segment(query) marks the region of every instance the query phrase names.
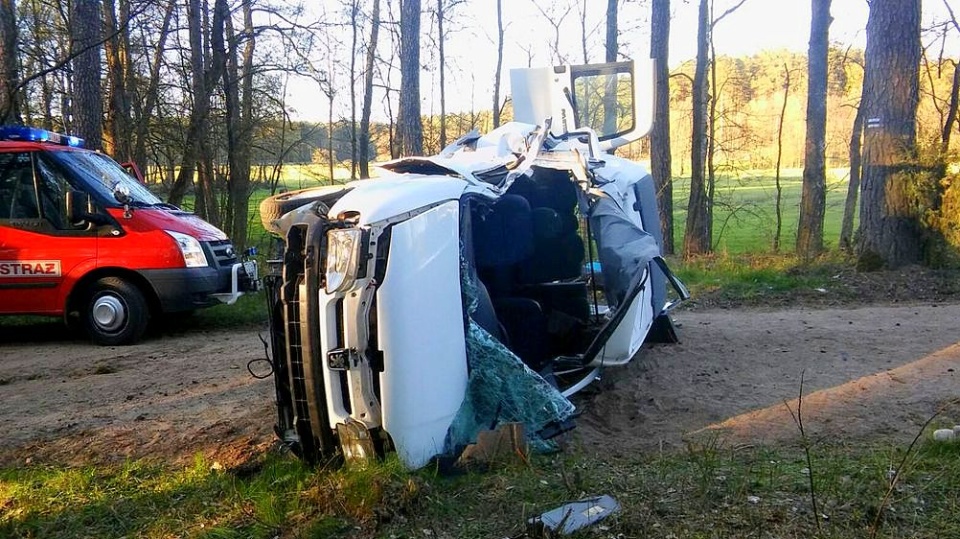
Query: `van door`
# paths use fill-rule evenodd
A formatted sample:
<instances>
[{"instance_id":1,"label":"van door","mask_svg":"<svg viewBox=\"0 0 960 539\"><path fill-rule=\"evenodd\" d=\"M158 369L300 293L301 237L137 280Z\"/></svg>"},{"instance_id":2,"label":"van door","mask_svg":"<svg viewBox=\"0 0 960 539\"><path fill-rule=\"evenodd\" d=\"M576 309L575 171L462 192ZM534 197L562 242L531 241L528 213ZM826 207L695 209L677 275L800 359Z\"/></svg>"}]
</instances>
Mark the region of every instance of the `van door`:
<instances>
[{"instance_id":1,"label":"van door","mask_svg":"<svg viewBox=\"0 0 960 539\"><path fill-rule=\"evenodd\" d=\"M653 123L654 93L654 62L650 59L643 60L546 68L511 69L511 86L515 120L542 126L547 118L552 118L551 133L557 137L588 128L598 135L601 150L608 151L637 140L649 133Z\"/></svg>"},{"instance_id":2,"label":"van door","mask_svg":"<svg viewBox=\"0 0 960 539\"><path fill-rule=\"evenodd\" d=\"M81 264L94 266L97 254L97 237L96 228L86 223L76 225L68 222L66 215L66 193L72 188L64 175L38 159L39 152L20 151L0 153L0 310L4 313L37 314L61 314L64 308L58 299L65 296L65 281L70 275L71 283L76 277L70 273Z\"/></svg>"}]
</instances>

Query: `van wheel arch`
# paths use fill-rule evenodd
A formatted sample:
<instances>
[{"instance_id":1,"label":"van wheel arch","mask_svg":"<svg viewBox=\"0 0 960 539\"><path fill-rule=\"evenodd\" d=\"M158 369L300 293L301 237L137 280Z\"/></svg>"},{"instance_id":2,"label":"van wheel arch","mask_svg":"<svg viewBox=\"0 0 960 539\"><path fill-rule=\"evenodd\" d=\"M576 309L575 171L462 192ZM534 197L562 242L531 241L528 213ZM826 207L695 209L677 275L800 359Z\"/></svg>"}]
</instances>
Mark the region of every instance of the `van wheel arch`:
<instances>
[{"instance_id":1,"label":"van wheel arch","mask_svg":"<svg viewBox=\"0 0 960 539\"><path fill-rule=\"evenodd\" d=\"M136 272L115 268L102 268L86 275L75 284L66 303L68 307L64 314L65 320L69 327L75 330L86 331L91 338L102 344L115 344L108 342L102 342L90 333L86 318L85 310L88 306L91 295L95 293L99 283L105 280L116 279L132 287L142 300L144 321L143 328L137 330L137 339L141 336L149 320L155 318L160 312L160 300L147 280Z\"/></svg>"}]
</instances>

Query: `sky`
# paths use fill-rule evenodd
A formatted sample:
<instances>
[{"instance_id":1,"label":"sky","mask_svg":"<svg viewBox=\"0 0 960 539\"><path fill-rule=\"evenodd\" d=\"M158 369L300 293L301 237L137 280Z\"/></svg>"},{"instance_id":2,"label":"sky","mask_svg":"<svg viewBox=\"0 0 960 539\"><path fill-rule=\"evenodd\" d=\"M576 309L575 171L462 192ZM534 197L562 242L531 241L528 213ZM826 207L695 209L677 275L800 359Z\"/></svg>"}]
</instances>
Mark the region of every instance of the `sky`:
<instances>
[{"instance_id":1,"label":"sky","mask_svg":"<svg viewBox=\"0 0 960 539\"><path fill-rule=\"evenodd\" d=\"M496 60L496 0L467 0L453 12L447 25L447 112L490 109ZM764 50L786 49L805 53L809 36L811 0L746 0L741 7L718 23L714 31L716 53L734 56L752 54ZM555 5L564 3L556 0L503 0L505 25L504 72L501 94L509 93L508 69L515 67L555 65L558 59L551 49L557 33L550 21L560 21L562 13ZM649 57L649 1L628 0L621 3L620 28L621 55L632 58ZM696 56L697 0L672 0L670 63L673 67ZM864 47L868 7L866 0L832 0L830 38L835 43ZM298 81L291 83L288 97L296 118L323 121L327 118L326 100L321 98L315 82ZM559 24L559 49L564 63L584 63L579 10L575 7ZM586 0L589 62L603 62L605 0ZM421 73L422 114L439 113L438 70L428 69ZM923 26L946 20L948 13L943 0L923 0ZM436 52L424 42L420 62L428 67L436 63ZM960 37L955 31L946 50L953 56L960 56ZM382 96L375 96L374 118L382 120L385 116ZM715 0L715 17L739 0ZM349 115L349 103L335 104L334 117ZM424 34L433 30L434 18L425 13L422 22ZM322 4L335 11L340 0L322 0ZM960 0L945 0L957 5L953 10L960 18ZM422 0L424 10L434 7L434 0Z\"/></svg>"}]
</instances>

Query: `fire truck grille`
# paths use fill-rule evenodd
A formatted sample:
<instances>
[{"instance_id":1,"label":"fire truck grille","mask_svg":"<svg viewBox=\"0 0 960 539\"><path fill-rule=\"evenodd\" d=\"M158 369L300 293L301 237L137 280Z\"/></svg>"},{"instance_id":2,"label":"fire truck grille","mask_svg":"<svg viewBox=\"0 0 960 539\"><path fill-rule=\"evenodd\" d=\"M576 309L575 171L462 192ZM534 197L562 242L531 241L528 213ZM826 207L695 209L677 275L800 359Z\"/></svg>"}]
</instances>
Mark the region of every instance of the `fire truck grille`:
<instances>
[{"instance_id":1,"label":"fire truck grille","mask_svg":"<svg viewBox=\"0 0 960 539\"><path fill-rule=\"evenodd\" d=\"M229 240L224 240L220 241L212 241L208 243L209 247L213 254L214 264L217 267L229 267L238 262L238 257L232 245Z\"/></svg>"}]
</instances>

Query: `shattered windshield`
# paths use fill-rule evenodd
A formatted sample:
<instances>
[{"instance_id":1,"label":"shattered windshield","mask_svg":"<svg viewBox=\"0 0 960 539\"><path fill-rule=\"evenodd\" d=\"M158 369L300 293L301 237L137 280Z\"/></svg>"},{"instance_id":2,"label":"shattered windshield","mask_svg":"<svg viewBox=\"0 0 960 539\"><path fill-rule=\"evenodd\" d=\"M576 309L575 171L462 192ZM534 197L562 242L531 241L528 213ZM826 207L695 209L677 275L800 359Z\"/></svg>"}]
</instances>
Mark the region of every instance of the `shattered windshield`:
<instances>
[{"instance_id":1,"label":"shattered windshield","mask_svg":"<svg viewBox=\"0 0 960 539\"><path fill-rule=\"evenodd\" d=\"M470 372L467 390L460 408L447 433L446 452L454 454L462 447L475 442L480 431L515 422L524 424L527 438L535 450L547 451L554 449L553 443L543 436L550 428L561 424L572 416L575 410L573 404L539 374L530 369L520 358L478 324L473 318L478 308L478 281L465 256L461 244L461 285L466 304L467 328L466 336L467 356Z\"/></svg>"},{"instance_id":2,"label":"shattered windshield","mask_svg":"<svg viewBox=\"0 0 960 539\"><path fill-rule=\"evenodd\" d=\"M129 193L131 206L154 206L164 204L161 200L136 179L131 176L117 163L106 155L88 151L54 151L44 153L48 157L63 169L69 171L84 181L89 188L102 198L111 202L115 201L114 192L118 186Z\"/></svg>"}]
</instances>

